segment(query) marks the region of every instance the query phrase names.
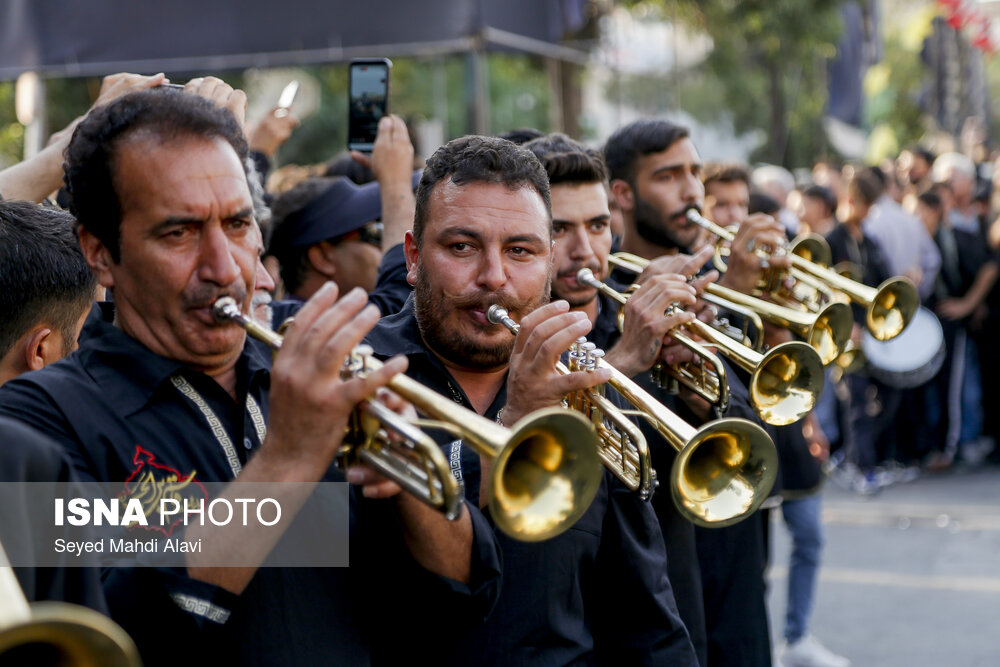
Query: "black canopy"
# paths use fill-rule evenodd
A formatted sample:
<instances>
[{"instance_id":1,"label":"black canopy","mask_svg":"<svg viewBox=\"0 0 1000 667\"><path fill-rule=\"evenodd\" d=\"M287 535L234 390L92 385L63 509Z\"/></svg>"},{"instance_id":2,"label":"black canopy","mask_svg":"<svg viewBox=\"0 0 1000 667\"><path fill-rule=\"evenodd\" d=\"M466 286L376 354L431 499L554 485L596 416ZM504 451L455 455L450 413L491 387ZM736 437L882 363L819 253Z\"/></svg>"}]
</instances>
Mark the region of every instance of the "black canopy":
<instances>
[{"instance_id":1,"label":"black canopy","mask_svg":"<svg viewBox=\"0 0 1000 667\"><path fill-rule=\"evenodd\" d=\"M442 53L500 46L576 62L583 60L581 52L557 45L561 38L584 25L587 0L171 0L0 0L0 79L10 79L29 69L52 76L88 76L120 71L138 72L212 70L333 62L360 56L385 56Z\"/></svg>"}]
</instances>

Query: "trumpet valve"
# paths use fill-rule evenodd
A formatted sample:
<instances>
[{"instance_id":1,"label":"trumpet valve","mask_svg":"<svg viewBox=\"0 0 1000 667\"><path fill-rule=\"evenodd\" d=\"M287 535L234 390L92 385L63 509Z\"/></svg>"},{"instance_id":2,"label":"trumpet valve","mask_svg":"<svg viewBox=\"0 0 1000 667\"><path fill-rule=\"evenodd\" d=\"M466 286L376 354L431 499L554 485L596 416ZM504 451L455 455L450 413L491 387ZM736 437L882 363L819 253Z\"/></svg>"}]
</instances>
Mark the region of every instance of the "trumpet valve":
<instances>
[{"instance_id":1,"label":"trumpet valve","mask_svg":"<svg viewBox=\"0 0 1000 667\"><path fill-rule=\"evenodd\" d=\"M342 374L345 377L355 377L361 374L366 368L366 361L373 353L373 347L363 344L355 347L345 359Z\"/></svg>"},{"instance_id":2,"label":"trumpet valve","mask_svg":"<svg viewBox=\"0 0 1000 667\"><path fill-rule=\"evenodd\" d=\"M589 352L588 358L585 362L585 370L595 370L600 359L602 359L605 355L605 350L598 348Z\"/></svg>"}]
</instances>

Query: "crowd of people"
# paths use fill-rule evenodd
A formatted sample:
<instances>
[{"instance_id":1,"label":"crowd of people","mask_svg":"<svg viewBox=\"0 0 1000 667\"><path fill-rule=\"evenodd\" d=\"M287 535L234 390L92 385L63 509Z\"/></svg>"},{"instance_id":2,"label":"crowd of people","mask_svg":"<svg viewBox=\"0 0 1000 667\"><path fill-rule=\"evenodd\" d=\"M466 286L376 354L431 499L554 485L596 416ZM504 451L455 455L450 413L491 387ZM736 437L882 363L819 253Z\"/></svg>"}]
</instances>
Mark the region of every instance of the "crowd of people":
<instances>
[{"instance_id":1,"label":"crowd of people","mask_svg":"<svg viewBox=\"0 0 1000 667\"><path fill-rule=\"evenodd\" d=\"M109 75L94 106L33 159L0 171L0 480L125 483L146 464L179 480L228 483L224 495L235 499L259 482L350 483L350 568L280 568L265 564L274 544L212 529L201 532L213 555L240 552L242 565L225 567L191 554L186 567L14 568L27 598L72 601L111 616L135 642L145 664L204 664L283 665L424 663L467 665L772 665L848 665L812 635L809 622L823 542L820 514L824 473L862 493L961 461L978 466L990 454L995 418L982 408L993 394L992 351L982 333L991 329L1000 227L994 224L986 171L962 155L911 150L881 167L820 163L800 181L781 167L703 162L687 129L663 120L640 120L617 129L598 150L566 136L530 130L453 139L419 162L402 119L384 116L371 154L353 153L320 165L272 165L275 152L298 124L294 114L273 112L252 127L245 124L246 95L213 76L168 88L165 76ZM463 495L447 518L404 482L358 457L342 468L345 433L357 432L356 406L375 395L396 413L414 414L414 408L386 388L400 372L454 404L458 422L479 415L507 429L597 388L619 407L629 398L607 386L617 372L695 430L725 425L734 450L694 454L653 419L635 419L635 468L646 446L659 481L640 493L609 465L575 498L573 526L545 540L525 538L536 527L498 514L538 480L514 477L463 432L429 429ZM764 285L790 285L789 242L810 233L824 237L838 270L873 288L902 275L942 331L928 363L904 371L879 367L868 310L854 303L850 344L810 382L826 385L795 417L776 422L761 411L760 384L784 382L729 359L708 363L699 354L697 323L727 318L729 334L742 323L771 349L796 337L790 330L708 301L710 284L775 301ZM779 508L793 539L782 647L771 647L766 604L769 513ZM248 320L271 330L290 319L277 354L213 310L220 297L232 297ZM760 473L738 510L711 503L737 485L713 479L725 462L743 480ZM714 398L676 378L716 364ZM363 343L381 368L344 374L344 361ZM557 461L524 459L507 466L523 475L550 472ZM692 220L692 209L734 232L727 244ZM618 250L644 262L636 276L608 263ZM29 540L30 527L2 524L4 545ZM493 306L505 308L517 333L495 323ZM737 434L761 433L752 457ZM580 275L583 268L611 289L597 289ZM560 364L571 347L584 366Z\"/></svg>"}]
</instances>

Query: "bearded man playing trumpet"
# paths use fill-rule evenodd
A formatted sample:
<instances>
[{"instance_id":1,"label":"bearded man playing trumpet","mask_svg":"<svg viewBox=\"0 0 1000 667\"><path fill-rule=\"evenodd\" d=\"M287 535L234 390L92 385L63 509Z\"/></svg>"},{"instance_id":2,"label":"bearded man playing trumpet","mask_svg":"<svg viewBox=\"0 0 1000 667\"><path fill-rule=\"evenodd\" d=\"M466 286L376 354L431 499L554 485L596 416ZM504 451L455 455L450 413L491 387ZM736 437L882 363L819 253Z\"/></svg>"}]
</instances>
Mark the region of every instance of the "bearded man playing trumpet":
<instances>
[{"instance_id":1,"label":"bearded man playing trumpet","mask_svg":"<svg viewBox=\"0 0 1000 667\"><path fill-rule=\"evenodd\" d=\"M686 219L687 209L704 207L705 191L701 179L702 161L685 128L663 121L641 120L619 129L607 140L604 150L612 194L622 211L625 229L621 249L652 261L637 281L642 286L626 306L626 322L630 317L636 322L663 312L641 307L638 299L646 289L651 300L654 288L665 290L685 275L697 272L710 256L706 249L693 258L689 255L701 235L699 227ZM771 665L771 655L765 599L763 526L760 513L740 523L723 528L694 527L704 613L706 645L701 655L703 665ZM763 268L754 250L759 243L777 247L785 242L784 232L774 221L760 216L742 225L732 246L729 269L719 282L738 291L759 281ZM661 390L656 395L694 418L709 418L708 405L684 393L676 398ZM733 373L727 373L733 410L748 419L757 419L746 397L746 390ZM651 349L650 341L657 341L656 358L645 357L648 369L656 361L675 363L680 359L677 348L647 334L641 337ZM718 277L711 272L693 284L697 293L703 284ZM693 308L707 320L714 316L704 303ZM788 259L776 256L771 266L787 267ZM681 302L693 303L696 294L689 293ZM668 515L669 507L660 511L661 522Z\"/></svg>"},{"instance_id":2,"label":"bearded man playing trumpet","mask_svg":"<svg viewBox=\"0 0 1000 667\"><path fill-rule=\"evenodd\" d=\"M607 383L608 370L560 373L555 367L564 351L593 328L590 319L564 301L549 302L553 257L549 181L535 155L505 140L465 136L439 149L428 162L418 189L414 228L405 238L408 277L415 291L400 313L382 320L366 339L378 356L407 355L411 377L485 416L511 425L532 410L560 405L565 395ZM572 529L542 542L523 542L498 533L504 559L503 586L497 607L483 628L469 628L462 618L447 619L454 632L435 657L443 664L512 665L624 664L637 665L696 665L689 637L678 616L666 570L666 557L658 524L650 507L605 471L593 502ZM491 462L451 436L447 451L454 472L464 482L467 499L484 507L491 496L504 491L488 484ZM488 320L490 306L500 305L521 325L517 336ZM402 657L398 647L387 647L387 661ZM441 629L440 618L429 622L428 630Z\"/></svg>"},{"instance_id":3,"label":"bearded man playing trumpet","mask_svg":"<svg viewBox=\"0 0 1000 667\"><path fill-rule=\"evenodd\" d=\"M677 364L694 361L693 351L674 342L670 332L692 321L698 311L697 293L704 281L716 277L712 274L690 285L684 275L695 272L710 256L705 252L696 257L676 257L668 269L651 276L627 301L619 330L619 304L577 277L583 268L620 293L626 289L608 276L608 258L612 249L607 189L607 173L601 154L561 135L549 135L525 145L538 156L550 176L552 195L554 242L553 298L564 298L575 310L585 313L595 325L590 337L609 352L604 360L627 376L634 377L640 386L691 423L702 424L718 416L708 402L689 390L673 397L653 382L649 371L657 363ZM668 473L675 463L676 452L647 420L639 419L640 426L650 445L661 486L652 499L667 546L669 575L680 610L702 664L706 664L705 616L693 523L679 511L672 496ZM756 421L746 390L735 380L725 416L740 416ZM673 305L683 306L684 310L663 314Z\"/></svg>"}]
</instances>

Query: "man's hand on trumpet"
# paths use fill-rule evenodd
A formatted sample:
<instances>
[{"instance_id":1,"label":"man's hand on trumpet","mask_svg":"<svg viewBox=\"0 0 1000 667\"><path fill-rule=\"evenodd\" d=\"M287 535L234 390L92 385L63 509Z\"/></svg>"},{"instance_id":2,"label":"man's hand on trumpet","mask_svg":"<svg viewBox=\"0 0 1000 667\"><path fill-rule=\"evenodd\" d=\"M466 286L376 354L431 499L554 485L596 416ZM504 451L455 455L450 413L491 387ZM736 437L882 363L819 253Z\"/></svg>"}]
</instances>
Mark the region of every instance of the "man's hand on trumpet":
<instances>
[{"instance_id":1,"label":"man's hand on trumpet","mask_svg":"<svg viewBox=\"0 0 1000 667\"><path fill-rule=\"evenodd\" d=\"M718 283L735 290L750 294L762 279L766 270L772 269L783 272L791 267L791 260L783 250L787 245L787 238L783 226L770 216L762 214L753 214L741 223L730 246L730 252L727 263L727 270ZM766 259L761 256L762 252L771 256Z\"/></svg>"},{"instance_id":2,"label":"man's hand on trumpet","mask_svg":"<svg viewBox=\"0 0 1000 667\"><path fill-rule=\"evenodd\" d=\"M589 332L592 325L585 313L569 310L569 303L559 300L541 307L524 317L512 351L507 382L507 402L501 414L503 424L510 426L533 410L559 405L566 394L606 383L612 377L609 369L600 369L590 372L558 373L556 365L562 355L576 340Z\"/></svg>"},{"instance_id":3,"label":"man's hand on trumpet","mask_svg":"<svg viewBox=\"0 0 1000 667\"><path fill-rule=\"evenodd\" d=\"M690 255L680 253L673 255L662 256L651 260L648 265L636 279L636 283L641 285L654 276L666 274L679 274L683 276L692 276L702 269L711 258L714 251L714 247L704 247L694 254Z\"/></svg>"},{"instance_id":4,"label":"man's hand on trumpet","mask_svg":"<svg viewBox=\"0 0 1000 667\"><path fill-rule=\"evenodd\" d=\"M364 292L358 288L337 301L338 290L335 284L328 283L299 310L284 339L280 353L276 356L271 376L270 430L259 455L274 465L276 474L294 470L296 481L315 481L320 479L332 462L339 448L352 411L359 402L371 397L395 375L407 369L406 357L393 358L365 377L342 379L341 371L345 358L378 321L379 311L373 306L367 306Z\"/></svg>"},{"instance_id":5,"label":"man's hand on trumpet","mask_svg":"<svg viewBox=\"0 0 1000 667\"><path fill-rule=\"evenodd\" d=\"M624 307L625 311L623 331L620 339L608 353L605 360L630 378L649 369L662 359L662 352L668 348L675 348L669 356L678 360L666 363L677 363L682 357L687 360L691 352L673 342L669 332L694 319L695 314L689 310L696 304L696 289L688 283L684 275L672 273L659 273L648 278L630 298ZM674 304L683 308L668 315L663 315Z\"/></svg>"}]
</instances>

